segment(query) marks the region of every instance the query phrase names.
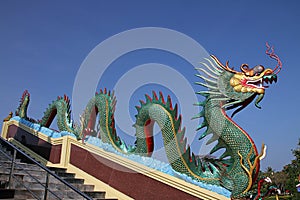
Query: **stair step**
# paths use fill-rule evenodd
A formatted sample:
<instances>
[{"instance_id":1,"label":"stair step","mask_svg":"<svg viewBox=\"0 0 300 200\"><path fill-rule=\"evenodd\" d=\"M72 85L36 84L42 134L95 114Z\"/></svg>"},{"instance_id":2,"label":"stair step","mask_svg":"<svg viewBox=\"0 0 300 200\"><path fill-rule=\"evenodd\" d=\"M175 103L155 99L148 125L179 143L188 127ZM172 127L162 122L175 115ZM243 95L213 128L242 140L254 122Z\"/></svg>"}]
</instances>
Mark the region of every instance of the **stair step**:
<instances>
[{"instance_id":1,"label":"stair step","mask_svg":"<svg viewBox=\"0 0 300 200\"><path fill-rule=\"evenodd\" d=\"M15 168L18 169L32 169L45 171L42 169L38 166L33 164L23 163L19 161L16 161L15 164ZM0 160L0 166L4 168L9 168L11 167L11 163L13 162L10 161Z\"/></svg>"},{"instance_id":2,"label":"stair step","mask_svg":"<svg viewBox=\"0 0 300 200\"><path fill-rule=\"evenodd\" d=\"M8 157L1 152L0 153L0 160L11 160L11 158L9 154L8 156L10 157Z\"/></svg>"},{"instance_id":3,"label":"stair step","mask_svg":"<svg viewBox=\"0 0 300 200\"><path fill-rule=\"evenodd\" d=\"M13 182L17 183L16 184L19 182L28 182L29 184L33 184L38 183L37 180L42 183L45 183L46 181L46 175L42 175L40 176L36 175L32 175L32 177L28 174L24 172L16 172L12 175L14 176L13 179L14 180L14 178L18 180ZM63 183L57 179L52 176L49 176L49 182L59 185L63 185ZM8 181L9 177L9 173L0 173L0 181ZM82 182L78 182L77 180L77 183L81 183ZM74 182L76 183L76 181Z\"/></svg>"},{"instance_id":4,"label":"stair step","mask_svg":"<svg viewBox=\"0 0 300 200\"><path fill-rule=\"evenodd\" d=\"M1 146L0 149L1 147L2 152L4 152L6 154L7 154L11 155L11 151L10 151L5 148ZM2 154L4 154L2 153L0 153Z\"/></svg>"},{"instance_id":5,"label":"stair step","mask_svg":"<svg viewBox=\"0 0 300 200\"><path fill-rule=\"evenodd\" d=\"M94 187L95 187L94 185L86 184L72 183L71 185L81 191L94 191ZM62 184L58 184L60 185L57 185L57 188L60 190L73 190L71 189L66 185Z\"/></svg>"},{"instance_id":6,"label":"stair step","mask_svg":"<svg viewBox=\"0 0 300 200\"><path fill-rule=\"evenodd\" d=\"M44 169L38 167L38 166L25 165L21 165L17 164L14 166L14 170L19 170L32 171L36 171L45 172L45 170L42 170ZM10 166L3 166L3 168L9 169L12 167Z\"/></svg>"},{"instance_id":7,"label":"stair step","mask_svg":"<svg viewBox=\"0 0 300 200\"><path fill-rule=\"evenodd\" d=\"M15 184L15 188L18 188L23 189L27 187L33 188L36 189L44 189L45 184L42 185L38 183L28 182L24 181L22 184L17 182ZM66 191L69 190L71 191L72 189L62 183L53 183L50 181L48 185L48 188L51 190L62 190ZM72 184L74 187L81 191L94 191L94 185L76 184Z\"/></svg>"},{"instance_id":8,"label":"stair step","mask_svg":"<svg viewBox=\"0 0 300 200\"><path fill-rule=\"evenodd\" d=\"M26 189L26 187L29 188L33 189L37 189L37 190L39 189L44 190L45 188L45 183L42 183L42 184L35 182L37 183L23 181L22 183L17 182L17 184L16 182L14 186L16 190L17 189ZM64 186L63 184L49 183L48 186L49 190L59 190L59 188Z\"/></svg>"},{"instance_id":9,"label":"stair step","mask_svg":"<svg viewBox=\"0 0 300 200\"><path fill-rule=\"evenodd\" d=\"M46 175L38 176L34 176L33 174L33 177L28 176L30 175L25 175L23 179L23 181L28 182L33 182L31 183L37 182L36 179L38 179L41 183L45 183L46 181ZM54 177L53 176L49 176L49 182L56 184L62 184L64 183Z\"/></svg>"},{"instance_id":10,"label":"stair step","mask_svg":"<svg viewBox=\"0 0 300 200\"><path fill-rule=\"evenodd\" d=\"M76 178L62 178L69 183L74 184L72 183L79 184L83 184L84 183L84 179Z\"/></svg>"},{"instance_id":11,"label":"stair step","mask_svg":"<svg viewBox=\"0 0 300 200\"><path fill-rule=\"evenodd\" d=\"M119 199L113 198L93 198L93 200L117 200Z\"/></svg>"},{"instance_id":12,"label":"stair step","mask_svg":"<svg viewBox=\"0 0 300 200\"><path fill-rule=\"evenodd\" d=\"M5 159L0 159L0 164L5 163L10 163L11 165L12 161L11 159L7 159L3 158ZM15 159L15 163L22 163L21 160L22 159Z\"/></svg>"},{"instance_id":13,"label":"stair step","mask_svg":"<svg viewBox=\"0 0 300 200\"><path fill-rule=\"evenodd\" d=\"M12 185L14 188L12 196L7 197L9 198L4 197L5 199L30 200L36 198L25 188L29 188L38 198L44 198L44 194L45 190L44 185L46 181L46 172L37 165L28 163L22 162L22 159L16 159L15 163L14 172L13 183ZM105 200L105 191L94 191L94 185L84 184L84 179L79 178L75 178L75 173L68 173L66 168L62 168L48 167L51 171L66 181L79 190L83 192L92 198L96 200ZM86 199L74 191L57 179L50 175L48 187L50 191L48 191L48 199L57 199L56 195L60 198L65 200L72 199ZM0 152L0 199L3 199L2 196L5 187L7 187L12 161ZM0 144L0 149L4 151L7 154L11 156L12 152L7 150L3 150ZM43 184L38 183L37 180ZM55 195L51 194L52 191ZM116 200L111 198L110 200Z\"/></svg>"},{"instance_id":14,"label":"stair step","mask_svg":"<svg viewBox=\"0 0 300 200\"><path fill-rule=\"evenodd\" d=\"M0 147L2 151L1 153L2 155L4 151L5 154L12 155L12 151L6 149L5 147L1 146Z\"/></svg>"},{"instance_id":15,"label":"stair step","mask_svg":"<svg viewBox=\"0 0 300 200\"><path fill-rule=\"evenodd\" d=\"M9 173L4 173L0 174L0 181L8 181L9 177ZM22 180L25 175L26 174L20 173L15 173L12 175L16 176L14 177L18 179L18 180Z\"/></svg>"},{"instance_id":16,"label":"stair step","mask_svg":"<svg viewBox=\"0 0 300 200\"><path fill-rule=\"evenodd\" d=\"M46 174L46 172L44 171L32 169L23 169L25 170L19 169L15 169L14 168L13 173L21 173L27 175L25 174L37 177L44 177ZM0 168L0 174L9 174L11 170L12 169Z\"/></svg>"},{"instance_id":17,"label":"stair step","mask_svg":"<svg viewBox=\"0 0 300 200\"><path fill-rule=\"evenodd\" d=\"M77 183L73 184L75 183L71 184L79 190L82 191L94 191L94 187L96 187L94 185L84 184L75 184Z\"/></svg>"},{"instance_id":18,"label":"stair step","mask_svg":"<svg viewBox=\"0 0 300 200\"><path fill-rule=\"evenodd\" d=\"M11 189L4 189L0 188L0 199L10 199L14 198L15 190Z\"/></svg>"},{"instance_id":19,"label":"stair step","mask_svg":"<svg viewBox=\"0 0 300 200\"><path fill-rule=\"evenodd\" d=\"M60 172L56 172L56 176L57 175L62 178L75 178L75 173Z\"/></svg>"},{"instance_id":20,"label":"stair step","mask_svg":"<svg viewBox=\"0 0 300 200\"><path fill-rule=\"evenodd\" d=\"M3 189L7 188L8 184L8 181L3 181L5 180L1 181L0 182L0 188Z\"/></svg>"},{"instance_id":21,"label":"stair step","mask_svg":"<svg viewBox=\"0 0 300 200\"><path fill-rule=\"evenodd\" d=\"M34 189L30 188L30 191L29 191L25 189L15 189L15 192L14 199L37 199L35 198L43 199L45 194L45 190L43 189ZM55 190L51 190L51 192L48 191L47 195L47 199L64 199L68 198L73 199L79 199L80 197L81 196L72 191L65 191ZM54 193L55 195L52 194Z\"/></svg>"},{"instance_id":22,"label":"stair step","mask_svg":"<svg viewBox=\"0 0 300 200\"><path fill-rule=\"evenodd\" d=\"M103 191L92 191L88 192L83 192L92 198L105 198L105 192Z\"/></svg>"},{"instance_id":23,"label":"stair step","mask_svg":"<svg viewBox=\"0 0 300 200\"><path fill-rule=\"evenodd\" d=\"M56 173L60 172L65 173L66 173L67 169L65 168L60 168L52 167L48 167L48 169Z\"/></svg>"},{"instance_id":24,"label":"stair step","mask_svg":"<svg viewBox=\"0 0 300 200\"><path fill-rule=\"evenodd\" d=\"M24 189L15 189L14 199L24 199L35 198L35 196L31 194L31 192L37 196L37 197L42 198L43 198L44 194L44 190L41 190L37 189L39 190L32 189L30 193L28 190Z\"/></svg>"},{"instance_id":25,"label":"stair step","mask_svg":"<svg viewBox=\"0 0 300 200\"><path fill-rule=\"evenodd\" d=\"M48 199L57 199L57 196L64 199L67 198L75 199L79 199L82 197L74 191L70 189L66 189L56 187L50 186L49 189L51 191L48 191ZM34 198L34 196L25 188L17 188L16 186L15 191L15 198L20 198L20 197L24 198L25 195L26 198ZM30 187L30 190L40 198L42 198L44 194L45 190L45 188L41 187L42 188ZM92 195L98 198L102 198L105 196L105 192L97 192L91 191L89 192L85 192L89 194L87 195ZM51 194L54 193L55 195ZM22 195L24 194L24 196L23 197Z\"/></svg>"}]
</instances>

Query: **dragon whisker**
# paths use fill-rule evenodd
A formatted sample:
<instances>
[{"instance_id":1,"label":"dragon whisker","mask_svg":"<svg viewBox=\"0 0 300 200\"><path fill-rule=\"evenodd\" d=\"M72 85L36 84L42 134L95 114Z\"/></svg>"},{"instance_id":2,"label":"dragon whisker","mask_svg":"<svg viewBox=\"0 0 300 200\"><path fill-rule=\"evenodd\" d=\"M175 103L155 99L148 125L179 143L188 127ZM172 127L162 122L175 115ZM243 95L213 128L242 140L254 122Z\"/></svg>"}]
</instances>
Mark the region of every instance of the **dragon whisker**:
<instances>
[{"instance_id":1,"label":"dragon whisker","mask_svg":"<svg viewBox=\"0 0 300 200\"><path fill-rule=\"evenodd\" d=\"M218 77L215 76L211 74L205 70L201 68L197 68L195 69L203 72L210 77L214 79L218 80Z\"/></svg>"},{"instance_id":2,"label":"dragon whisker","mask_svg":"<svg viewBox=\"0 0 300 200\"><path fill-rule=\"evenodd\" d=\"M216 71L209 66L207 66L209 65L203 62L200 62L200 64L202 64L204 66L210 71L216 75L220 75L221 71Z\"/></svg>"},{"instance_id":3,"label":"dragon whisker","mask_svg":"<svg viewBox=\"0 0 300 200\"><path fill-rule=\"evenodd\" d=\"M196 76L204 80L209 83L216 85L219 84L217 82L208 78L198 74L196 74Z\"/></svg>"},{"instance_id":4,"label":"dragon whisker","mask_svg":"<svg viewBox=\"0 0 300 200\"><path fill-rule=\"evenodd\" d=\"M220 73L222 73L223 69L222 71L222 67L221 69L220 67L214 60L214 64L211 60L212 59L207 58L203 58L208 61L213 68Z\"/></svg>"}]
</instances>

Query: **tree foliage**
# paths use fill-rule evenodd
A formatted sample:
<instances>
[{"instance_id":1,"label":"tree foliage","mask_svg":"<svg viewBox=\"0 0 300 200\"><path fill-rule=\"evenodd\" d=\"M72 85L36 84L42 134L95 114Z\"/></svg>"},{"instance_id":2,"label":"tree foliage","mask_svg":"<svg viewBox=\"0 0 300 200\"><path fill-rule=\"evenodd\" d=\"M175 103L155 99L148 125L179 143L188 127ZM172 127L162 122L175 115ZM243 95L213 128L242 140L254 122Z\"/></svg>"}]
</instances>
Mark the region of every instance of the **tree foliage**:
<instances>
[{"instance_id":1,"label":"tree foliage","mask_svg":"<svg viewBox=\"0 0 300 200\"><path fill-rule=\"evenodd\" d=\"M286 183L286 189L290 190L294 195L297 198L295 199L300 199L300 195L297 191L297 190L296 186L299 182L298 178L300 174L300 140L299 138L298 144L298 148L292 150L293 154L295 157L295 159L291 161L291 163L285 166L283 170L283 172L287 174L288 178L287 182Z\"/></svg>"},{"instance_id":2,"label":"tree foliage","mask_svg":"<svg viewBox=\"0 0 300 200\"><path fill-rule=\"evenodd\" d=\"M260 172L258 178L258 180L264 177L270 177L272 181L271 185L273 185L277 188L281 190L282 195L286 194L288 190L291 195L286 198L294 200L300 200L300 194L297 190L296 185L299 184L300 168L300 138L298 142L298 146L296 149L292 150L292 152L295 157L296 158L291 161L291 163L285 166L284 167L282 171L276 172L271 168L273 167L267 167L266 171L264 172ZM261 191L263 194L267 192L270 185L266 184L261 186ZM257 181L255 187L253 188L257 187Z\"/></svg>"}]
</instances>

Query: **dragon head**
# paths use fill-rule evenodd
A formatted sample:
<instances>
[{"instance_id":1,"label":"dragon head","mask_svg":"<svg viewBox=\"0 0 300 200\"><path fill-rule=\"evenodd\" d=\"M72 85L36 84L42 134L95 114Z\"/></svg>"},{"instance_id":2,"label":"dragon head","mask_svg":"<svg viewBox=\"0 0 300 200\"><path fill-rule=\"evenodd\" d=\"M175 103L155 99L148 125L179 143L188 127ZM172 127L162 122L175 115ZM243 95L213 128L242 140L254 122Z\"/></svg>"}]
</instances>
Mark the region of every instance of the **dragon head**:
<instances>
[{"instance_id":1,"label":"dragon head","mask_svg":"<svg viewBox=\"0 0 300 200\"><path fill-rule=\"evenodd\" d=\"M228 66L228 60L224 66L214 55L212 58L217 65L222 68L223 74L218 80L218 86L221 92L225 97L229 99L226 104L222 105L228 110L242 105L242 107L236 111L239 111L246 106L257 96L258 96L255 102L256 107L260 108L259 103L263 98L265 93L265 89L269 87L268 85L277 82L277 73L282 69L282 64L278 56L274 53L274 49L267 44L266 45L267 47L266 54L277 61L277 65L274 69L266 68L262 65L258 65L252 68L251 68L246 64L242 64L240 68L242 71L236 71Z\"/></svg>"},{"instance_id":2,"label":"dragon head","mask_svg":"<svg viewBox=\"0 0 300 200\"><path fill-rule=\"evenodd\" d=\"M251 69L250 70L247 64L243 64L241 67L242 72L238 72L234 74L234 75L230 80L230 84L234 89L236 92L240 92L244 93L248 92L252 93L263 94L265 93L265 89L267 88L269 83L277 82L277 75L272 71L274 70L267 68L266 70L262 65L258 65Z\"/></svg>"}]
</instances>

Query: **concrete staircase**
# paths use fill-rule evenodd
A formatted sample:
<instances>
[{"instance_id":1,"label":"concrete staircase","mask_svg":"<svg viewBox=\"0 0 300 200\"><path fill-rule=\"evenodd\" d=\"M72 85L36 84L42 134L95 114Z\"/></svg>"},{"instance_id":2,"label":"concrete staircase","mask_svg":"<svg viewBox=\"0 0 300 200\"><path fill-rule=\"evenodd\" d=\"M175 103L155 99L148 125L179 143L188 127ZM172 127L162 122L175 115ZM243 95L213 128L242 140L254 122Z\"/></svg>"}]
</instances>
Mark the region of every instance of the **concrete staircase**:
<instances>
[{"instance_id":1,"label":"concrete staircase","mask_svg":"<svg viewBox=\"0 0 300 200\"><path fill-rule=\"evenodd\" d=\"M11 168L12 162L4 154L0 152L0 199L15 199L19 200L28 199L44 199L45 189L45 185L47 177L47 173L43 169L38 166L34 164L26 163L20 159L16 159L12 181L9 187L9 179ZM105 196L105 191L94 191L94 185L88 185L84 184L84 179L75 178L75 174L66 172L66 169L58 168L48 168L53 172L60 177L78 189L86 194L93 199L98 200L106 199ZM50 175L48 178L49 182L48 186L49 190L47 193L47 199L85 199L60 181L54 177ZM4 152L9 155L11 155L11 152L6 150L4 147L0 146L0 151Z\"/></svg>"}]
</instances>

